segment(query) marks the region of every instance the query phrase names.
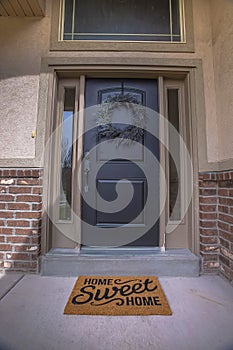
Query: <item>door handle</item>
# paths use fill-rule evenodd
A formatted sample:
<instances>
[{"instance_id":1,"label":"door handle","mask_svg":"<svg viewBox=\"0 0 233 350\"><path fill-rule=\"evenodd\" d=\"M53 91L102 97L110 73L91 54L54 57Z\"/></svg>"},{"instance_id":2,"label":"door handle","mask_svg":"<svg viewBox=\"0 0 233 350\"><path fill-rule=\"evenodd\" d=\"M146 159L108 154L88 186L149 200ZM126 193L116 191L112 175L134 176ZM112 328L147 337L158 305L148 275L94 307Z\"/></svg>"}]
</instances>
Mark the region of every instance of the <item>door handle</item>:
<instances>
[{"instance_id":1,"label":"door handle","mask_svg":"<svg viewBox=\"0 0 233 350\"><path fill-rule=\"evenodd\" d=\"M89 189L88 186L88 174L90 170L90 153L88 152L85 153L84 168L84 191L87 193Z\"/></svg>"}]
</instances>

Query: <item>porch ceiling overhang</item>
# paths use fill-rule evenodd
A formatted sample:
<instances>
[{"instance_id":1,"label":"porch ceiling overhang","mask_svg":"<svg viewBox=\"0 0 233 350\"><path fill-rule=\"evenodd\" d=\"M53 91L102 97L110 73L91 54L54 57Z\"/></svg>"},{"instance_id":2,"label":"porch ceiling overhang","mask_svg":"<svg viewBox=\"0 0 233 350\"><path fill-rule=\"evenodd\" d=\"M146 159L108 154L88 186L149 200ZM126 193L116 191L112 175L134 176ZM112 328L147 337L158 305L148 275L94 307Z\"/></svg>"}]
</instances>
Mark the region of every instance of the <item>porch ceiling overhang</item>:
<instances>
[{"instance_id":1,"label":"porch ceiling overhang","mask_svg":"<svg viewBox=\"0 0 233 350\"><path fill-rule=\"evenodd\" d=\"M45 6L45 0L0 0L0 16L9 17L37 17L44 16Z\"/></svg>"}]
</instances>

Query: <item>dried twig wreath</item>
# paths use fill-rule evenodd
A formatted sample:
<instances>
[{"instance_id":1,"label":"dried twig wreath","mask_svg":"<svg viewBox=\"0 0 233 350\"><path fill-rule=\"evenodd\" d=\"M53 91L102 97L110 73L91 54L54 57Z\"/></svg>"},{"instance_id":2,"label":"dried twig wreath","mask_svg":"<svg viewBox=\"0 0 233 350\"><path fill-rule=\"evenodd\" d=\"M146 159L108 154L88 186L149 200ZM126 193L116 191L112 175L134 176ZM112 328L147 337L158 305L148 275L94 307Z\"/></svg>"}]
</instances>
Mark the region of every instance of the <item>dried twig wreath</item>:
<instances>
[{"instance_id":1,"label":"dried twig wreath","mask_svg":"<svg viewBox=\"0 0 233 350\"><path fill-rule=\"evenodd\" d=\"M101 104L97 116L98 134L100 138L106 138L110 140L117 138L117 144L124 143L130 143L133 141L140 141L144 135L145 119L145 107L140 104L135 97L130 94L126 94L124 95L120 94L113 96L109 96L105 102ZM114 109L122 107L123 106L129 110L132 116L132 125L129 125L124 128L118 127L111 122L111 116Z\"/></svg>"}]
</instances>

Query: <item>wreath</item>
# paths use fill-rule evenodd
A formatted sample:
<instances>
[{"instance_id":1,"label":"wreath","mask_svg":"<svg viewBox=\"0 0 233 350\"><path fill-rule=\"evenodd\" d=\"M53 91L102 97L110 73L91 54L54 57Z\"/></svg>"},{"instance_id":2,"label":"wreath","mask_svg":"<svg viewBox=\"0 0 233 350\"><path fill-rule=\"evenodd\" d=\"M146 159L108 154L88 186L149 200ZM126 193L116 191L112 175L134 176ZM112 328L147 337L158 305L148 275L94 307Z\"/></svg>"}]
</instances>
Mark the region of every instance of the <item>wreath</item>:
<instances>
[{"instance_id":1,"label":"wreath","mask_svg":"<svg viewBox=\"0 0 233 350\"><path fill-rule=\"evenodd\" d=\"M108 96L107 100L100 105L100 109L97 113L98 134L100 138L106 138L112 140L118 137L118 144L123 143L130 143L133 141L140 141L143 137L144 133L145 121L145 107L139 103L135 97L130 94L126 94L124 95L120 94L113 96ZM132 117L132 125L129 125L124 128L120 128L112 124L111 117L113 110L120 107L119 103L124 103L124 107L125 107L129 110Z\"/></svg>"}]
</instances>

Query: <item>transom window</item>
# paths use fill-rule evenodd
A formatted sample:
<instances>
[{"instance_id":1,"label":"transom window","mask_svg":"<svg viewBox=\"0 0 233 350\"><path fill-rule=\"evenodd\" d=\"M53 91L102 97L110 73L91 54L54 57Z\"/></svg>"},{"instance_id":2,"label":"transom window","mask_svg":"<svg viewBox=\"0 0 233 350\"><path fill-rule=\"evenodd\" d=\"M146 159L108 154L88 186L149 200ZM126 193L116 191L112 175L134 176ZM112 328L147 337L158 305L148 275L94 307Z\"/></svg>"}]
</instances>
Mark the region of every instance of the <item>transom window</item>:
<instances>
[{"instance_id":1,"label":"transom window","mask_svg":"<svg viewBox=\"0 0 233 350\"><path fill-rule=\"evenodd\" d=\"M63 0L61 9L62 19L62 24L60 40L65 41L87 41L91 40L108 41L124 41L183 42L185 41L184 28L184 19L183 0Z\"/></svg>"}]
</instances>

